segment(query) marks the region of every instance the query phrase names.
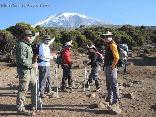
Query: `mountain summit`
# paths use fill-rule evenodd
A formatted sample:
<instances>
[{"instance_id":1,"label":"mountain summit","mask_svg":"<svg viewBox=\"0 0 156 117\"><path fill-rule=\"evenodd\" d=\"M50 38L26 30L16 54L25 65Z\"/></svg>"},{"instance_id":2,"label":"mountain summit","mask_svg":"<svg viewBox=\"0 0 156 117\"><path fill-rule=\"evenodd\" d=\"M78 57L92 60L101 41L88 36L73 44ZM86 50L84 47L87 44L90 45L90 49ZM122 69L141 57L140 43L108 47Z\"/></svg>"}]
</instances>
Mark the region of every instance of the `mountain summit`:
<instances>
[{"instance_id":1,"label":"mountain summit","mask_svg":"<svg viewBox=\"0 0 156 117\"><path fill-rule=\"evenodd\" d=\"M82 15L75 13L63 13L59 14L55 14L46 19L39 21L33 25L31 26L33 27L37 27L35 26L40 25L42 27L73 27L75 28L80 26L81 25L89 26L94 25L106 25L107 23L101 20L100 20L93 18L84 16L86 15Z\"/></svg>"}]
</instances>

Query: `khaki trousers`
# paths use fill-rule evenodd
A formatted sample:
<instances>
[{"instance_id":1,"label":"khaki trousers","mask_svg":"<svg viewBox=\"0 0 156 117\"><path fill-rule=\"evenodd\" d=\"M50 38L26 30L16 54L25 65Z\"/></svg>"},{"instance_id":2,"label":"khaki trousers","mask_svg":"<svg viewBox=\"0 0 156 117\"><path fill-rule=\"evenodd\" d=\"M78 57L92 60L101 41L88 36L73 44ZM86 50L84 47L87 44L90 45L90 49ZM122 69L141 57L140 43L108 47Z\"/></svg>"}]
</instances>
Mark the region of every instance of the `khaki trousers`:
<instances>
[{"instance_id":1,"label":"khaki trousers","mask_svg":"<svg viewBox=\"0 0 156 117\"><path fill-rule=\"evenodd\" d=\"M36 103L36 81L35 74L31 74L31 73L29 74L19 74L19 86L18 90L16 103L17 107L17 111L20 111L25 110L24 101L25 103L26 94L28 91L29 88L31 91L31 103L35 105Z\"/></svg>"}]
</instances>

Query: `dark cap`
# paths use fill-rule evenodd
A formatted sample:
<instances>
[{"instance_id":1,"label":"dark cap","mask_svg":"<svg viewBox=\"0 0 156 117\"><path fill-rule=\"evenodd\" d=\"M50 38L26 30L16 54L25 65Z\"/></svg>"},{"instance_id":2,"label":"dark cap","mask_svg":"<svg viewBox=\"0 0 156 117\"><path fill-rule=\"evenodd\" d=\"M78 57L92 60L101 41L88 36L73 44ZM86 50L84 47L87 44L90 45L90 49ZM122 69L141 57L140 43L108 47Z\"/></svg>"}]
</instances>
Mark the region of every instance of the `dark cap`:
<instances>
[{"instance_id":1,"label":"dark cap","mask_svg":"<svg viewBox=\"0 0 156 117\"><path fill-rule=\"evenodd\" d=\"M32 35L32 32L29 30L24 30L23 35Z\"/></svg>"},{"instance_id":2,"label":"dark cap","mask_svg":"<svg viewBox=\"0 0 156 117\"><path fill-rule=\"evenodd\" d=\"M45 35L43 39L50 40L51 40L50 36L49 35Z\"/></svg>"}]
</instances>

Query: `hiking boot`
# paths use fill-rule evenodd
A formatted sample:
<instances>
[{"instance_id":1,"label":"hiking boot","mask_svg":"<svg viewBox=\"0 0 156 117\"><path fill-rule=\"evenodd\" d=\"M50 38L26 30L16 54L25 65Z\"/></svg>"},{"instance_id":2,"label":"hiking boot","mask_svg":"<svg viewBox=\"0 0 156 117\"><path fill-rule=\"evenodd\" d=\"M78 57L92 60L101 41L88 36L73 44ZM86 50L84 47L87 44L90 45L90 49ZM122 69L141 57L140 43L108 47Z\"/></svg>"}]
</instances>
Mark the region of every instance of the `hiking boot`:
<instances>
[{"instance_id":1,"label":"hiking boot","mask_svg":"<svg viewBox=\"0 0 156 117\"><path fill-rule=\"evenodd\" d=\"M119 108L119 104L113 104L110 108L110 112L113 114L118 115L116 114L121 114L121 109Z\"/></svg>"},{"instance_id":2,"label":"hiking boot","mask_svg":"<svg viewBox=\"0 0 156 117\"><path fill-rule=\"evenodd\" d=\"M112 106L112 98L106 97L105 102L108 102L110 106L111 104Z\"/></svg>"},{"instance_id":3,"label":"hiking boot","mask_svg":"<svg viewBox=\"0 0 156 117\"><path fill-rule=\"evenodd\" d=\"M68 92L65 87L61 87L61 91L64 92Z\"/></svg>"},{"instance_id":4,"label":"hiking boot","mask_svg":"<svg viewBox=\"0 0 156 117\"><path fill-rule=\"evenodd\" d=\"M23 115L30 116L32 115L32 113L26 110L20 110L22 111L17 111L18 116L19 115Z\"/></svg>"},{"instance_id":5,"label":"hiking boot","mask_svg":"<svg viewBox=\"0 0 156 117\"><path fill-rule=\"evenodd\" d=\"M50 90L52 91L47 92L48 97L49 96L55 93L53 92L55 91Z\"/></svg>"},{"instance_id":6,"label":"hiking boot","mask_svg":"<svg viewBox=\"0 0 156 117\"><path fill-rule=\"evenodd\" d=\"M95 91L97 92L101 90L101 87L97 87Z\"/></svg>"},{"instance_id":7,"label":"hiking boot","mask_svg":"<svg viewBox=\"0 0 156 117\"><path fill-rule=\"evenodd\" d=\"M89 87L89 83L88 81L85 85L85 88L88 88Z\"/></svg>"},{"instance_id":8,"label":"hiking boot","mask_svg":"<svg viewBox=\"0 0 156 117\"><path fill-rule=\"evenodd\" d=\"M42 98L46 98L46 95L45 94L41 94L40 97Z\"/></svg>"},{"instance_id":9,"label":"hiking boot","mask_svg":"<svg viewBox=\"0 0 156 117\"><path fill-rule=\"evenodd\" d=\"M36 105L32 104L31 105L31 110L35 111L36 109Z\"/></svg>"},{"instance_id":10,"label":"hiking boot","mask_svg":"<svg viewBox=\"0 0 156 117\"><path fill-rule=\"evenodd\" d=\"M72 87L69 87L69 88L70 91L68 92L72 93L73 91Z\"/></svg>"},{"instance_id":11,"label":"hiking boot","mask_svg":"<svg viewBox=\"0 0 156 117\"><path fill-rule=\"evenodd\" d=\"M69 92L65 89L62 89L62 92Z\"/></svg>"}]
</instances>

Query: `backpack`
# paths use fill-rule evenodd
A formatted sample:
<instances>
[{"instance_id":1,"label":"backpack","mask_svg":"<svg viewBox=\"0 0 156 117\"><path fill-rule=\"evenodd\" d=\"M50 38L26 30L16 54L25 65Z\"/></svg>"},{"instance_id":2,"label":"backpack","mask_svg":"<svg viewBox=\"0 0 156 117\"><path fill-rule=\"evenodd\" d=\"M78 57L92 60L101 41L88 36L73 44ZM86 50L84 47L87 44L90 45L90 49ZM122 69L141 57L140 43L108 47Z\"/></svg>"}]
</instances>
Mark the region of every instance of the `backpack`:
<instances>
[{"instance_id":1,"label":"backpack","mask_svg":"<svg viewBox=\"0 0 156 117\"><path fill-rule=\"evenodd\" d=\"M35 61L36 57L38 62L39 60L39 58L37 57L39 54L39 50L40 44L38 43L34 43L36 44L32 45L33 57Z\"/></svg>"},{"instance_id":2,"label":"backpack","mask_svg":"<svg viewBox=\"0 0 156 117\"><path fill-rule=\"evenodd\" d=\"M119 59L122 59L123 60L128 58L128 46L125 44L120 44L118 45L117 46L119 55Z\"/></svg>"},{"instance_id":3,"label":"backpack","mask_svg":"<svg viewBox=\"0 0 156 117\"><path fill-rule=\"evenodd\" d=\"M104 57L100 52L96 51L96 52L98 56L98 60L97 60L99 65L103 64L104 62Z\"/></svg>"},{"instance_id":4,"label":"backpack","mask_svg":"<svg viewBox=\"0 0 156 117\"><path fill-rule=\"evenodd\" d=\"M34 56L39 55L39 47L40 45L36 43L37 44L32 45L32 49L33 53Z\"/></svg>"},{"instance_id":5,"label":"backpack","mask_svg":"<svg viewBox=\"0 0 156 117\"><path fill-rule=\"evenodd\" d=\"M57 57L55 61L57 64L62 64L63 62L62 56L63 52L63 50L61 50L57 55Z\"/></svg>"},{"instance_id":6,"label":"backpack","mask_svg":"<svg viewBox=\"0 0 156 117\"><path fill-rule=\"evenodd\" d=\"M118 67L124 67L126 65L128 57L128 46L125 44L120 44L118 45L117 45L119 56L119 60L117 64Z\"/></svg>"}]
</instances>

